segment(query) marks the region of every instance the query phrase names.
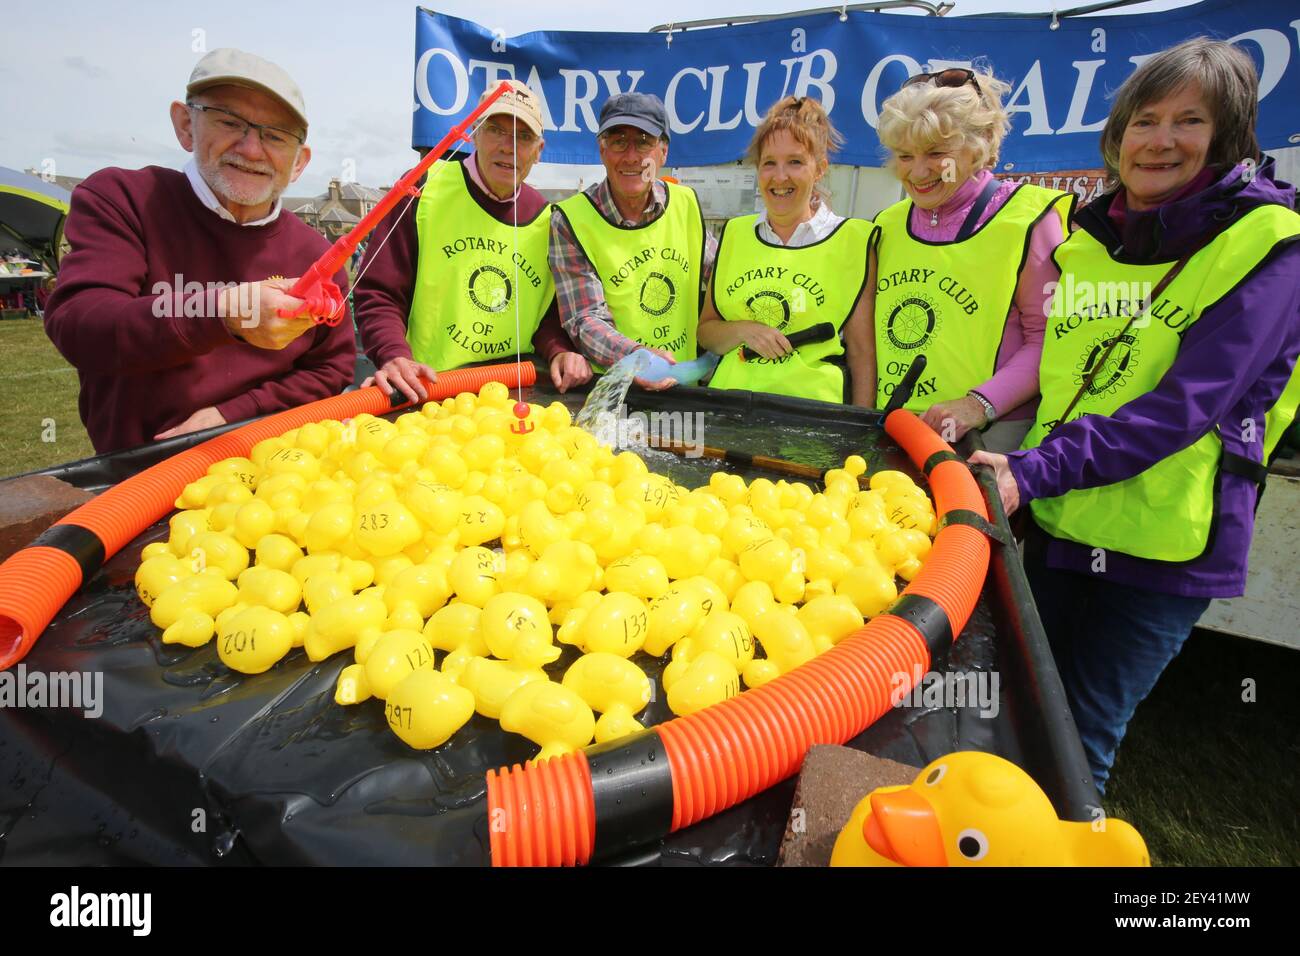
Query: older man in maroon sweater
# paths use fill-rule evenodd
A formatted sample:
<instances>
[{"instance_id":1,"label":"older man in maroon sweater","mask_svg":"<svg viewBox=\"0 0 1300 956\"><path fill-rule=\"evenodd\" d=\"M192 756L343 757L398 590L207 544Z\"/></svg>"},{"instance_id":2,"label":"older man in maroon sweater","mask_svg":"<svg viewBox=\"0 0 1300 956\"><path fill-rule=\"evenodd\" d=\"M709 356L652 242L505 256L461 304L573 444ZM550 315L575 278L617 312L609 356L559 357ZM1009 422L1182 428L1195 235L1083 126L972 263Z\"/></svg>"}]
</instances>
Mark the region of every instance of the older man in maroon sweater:
<instances>
[{"instance_id":1,"label":"older man in maroon sweater","mask_svg":"<svg viewBox=\"0 0 1300 956\"><path fill-rule=\"evenodd\" d=\"M474 136L474 152L459 163L437 163L429 173L419 204L400 205L377 227L354 293L358 327L367 353L378 369L374 381L388 393L395 388L412 400L425 397L418 377L435 378L434 365L445 370L490 357L496 361L513 360L517 350L538 353L560 392L590 380L593 371L561 327L547 261L549 211L545 197L523 182L544 148L542 115L535 94L521 82L510 81L512 89L488 110ZM483 298L493 287L475 287L476 280L494 274L497 298ZM517 323L523 342L513 342Z\"/></svg>"},{"instance_id":2,"label":"older man in maroon sweater","mask_svg":"<svg viewBox=\"0 0 1300 956\"><path fill-rule=\"evenodd\" d=\"M294 280L266 277L300 275L329 246L321 236L281 208L279 196L308 163L305 109L299 89L280 67L241 51L222 48L203 57L191 76L185 103L173 102L170 115L180 144L195 156L183 172L153 166L139 170L103 169L75 189L65 234L71 245L46 312L46 333L81 376L80 414L97 451L103 453L288 408L342 391L351 381L355 354L351 321L318 327L310 317L281 318L278 310L297 311L304 303L286 293Z\"/></svg>"}]
</instances>

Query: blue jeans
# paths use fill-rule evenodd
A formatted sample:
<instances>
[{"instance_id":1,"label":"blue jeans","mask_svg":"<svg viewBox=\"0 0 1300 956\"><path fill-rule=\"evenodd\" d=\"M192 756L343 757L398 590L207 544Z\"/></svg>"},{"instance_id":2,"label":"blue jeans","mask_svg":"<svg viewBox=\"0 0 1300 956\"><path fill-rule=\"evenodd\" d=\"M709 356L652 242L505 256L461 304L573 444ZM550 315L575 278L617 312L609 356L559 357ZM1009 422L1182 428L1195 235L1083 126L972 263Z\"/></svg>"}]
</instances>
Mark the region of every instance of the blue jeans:
<instances>
[{"instance_id":1,"label":"blue jeans","mask_svg":"<svg viewBox=\"0 0 1300 956\"><path fill-rule=\"evenodd\" d=\"M1148 695L1166 666L1177 656L1195 624L1209 605L1209 598L1179 596L1150 591L1089 576L1047 568L1038 557L1026 555L1026 571L1097 787L1102 794L1117 750L1136 707Z\"/></svg>"}]
</instances>

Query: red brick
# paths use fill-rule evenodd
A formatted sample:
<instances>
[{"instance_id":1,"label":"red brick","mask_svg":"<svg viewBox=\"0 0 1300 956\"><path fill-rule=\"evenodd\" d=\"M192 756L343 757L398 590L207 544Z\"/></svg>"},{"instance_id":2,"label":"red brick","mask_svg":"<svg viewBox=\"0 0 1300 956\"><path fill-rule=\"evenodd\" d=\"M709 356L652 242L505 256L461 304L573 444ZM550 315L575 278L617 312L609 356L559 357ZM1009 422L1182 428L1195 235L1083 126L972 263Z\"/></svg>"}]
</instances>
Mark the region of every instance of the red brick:
<instances>
[{"instance_id":1,"label":"red brick","mask_svg":"<svg viewBox=\"0 0 1300 956\"><path fill-rule=\"evenodd\" d=\"M778 860L778 866L828 866L835 841L860 800L879 787L911 784L920 769L841 746L818 745L810 748L802 767L792 804L792 810L803 810L799 818L802 832L795 832L793 813L782 842Z\"/></svg>"},{"instance_id":2,"label":"red brick","mask_svg":"<svg viewBox=\"0 0 1300 956\"><path fill-rule=\"evenodd\" d=\"M56 521L94 497L92 493L84 491L53 477L40 475L23 477L0 482L0 561L29 544Z\"/></svg>"}]
</instances>

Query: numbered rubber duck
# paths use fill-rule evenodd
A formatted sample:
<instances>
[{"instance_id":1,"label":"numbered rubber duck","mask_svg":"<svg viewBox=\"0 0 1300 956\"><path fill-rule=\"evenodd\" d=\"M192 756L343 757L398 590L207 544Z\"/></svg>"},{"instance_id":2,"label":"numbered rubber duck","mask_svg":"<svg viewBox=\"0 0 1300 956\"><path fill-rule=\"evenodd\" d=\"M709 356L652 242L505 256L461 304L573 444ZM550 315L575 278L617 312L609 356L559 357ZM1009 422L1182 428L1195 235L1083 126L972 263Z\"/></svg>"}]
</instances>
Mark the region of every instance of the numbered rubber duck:
<instances>
[{"instance_id":1,"label":"numbered rubber duck","mask_svg":"<svg viewBox=\"0 0 1300 956\"><path fill-rule=\"evenodd\" d=\"M992 754L964 751L941 757L924 768L909 787L879 787L859 803L837 839L831 857L831 866L1150 866L1149 855L1142 837L1130 824L1112 817L1091 822L1060 821L1047 797L1031 777L1010 761Z\"/></svg>"},{"instance_id":2,"label":"numbered rubber duck","mask_svg":"<svg viewBox=\"0 0 1300 956\"><path fill-rule=\"evenodd\" d=\"M574 645L586 653L610 653L628 659L644 646L648 630L649 612L644 602L634 595L620 591L615 591L602 596L588 608L576 607L561 626L557 638L561 643Z\"/></svg>"},{"instance_id":3,"label":"numbered rubber duck","mask_svg":"<svg viewBox=\"0 0 1300 956\"><path fill-rule=\"evenodd\" d=\"M648 628L643 650L651 656L659 657L693 631L704 618L705 612L702 603L702 594L699 589L684 581L676 581L649 605Z\"/></svg>"},{"instance_id":4,"label":"numbered rubber duck","mask_svg":"<svg viewBox=\"0 0 1300 956\"><path fill-rule=\"evenodd\" d=\"M747 621L731 611L718 611L701 621L688 637L674 645L672 668L680 662L688 662L704 651L714 652L727 659L739 673L755 656L755 642Z\"/></svg>"},{"instance_id":5,"label":"numbered rubber duck","mask_svg":"<svg viewBox=\"0 0 1300 956\"><path fill-rule=\"evenodd\" d=\"M562 651L553 642L553 632L546 607L537 599L521 593L506 592L495 596L488 600L480 617L480 629L483 637L494 656L526 668L539 668L556 660Z\"/></svg>"},{"instance_id":6,"label":"numbered rubber duck","mask_svg":"<svg viewBox=\"0 0 1300 956\"><path fill-rule=\"evenodd\" d=\"M408 674L393 688L385 704L385 715L390 727L405 743L416 749L429 749L441 745L466 723L474 712L474 695L437 671L421 669Z\"/></svg>"},{"instance_id":7,"label":"numbered rubber duck","mask_svg":"<svg viewBox=\"0 0 1300 956\"><path fill-rule=\"evenodd\" d=\"M258 674L267 670L287 654L293 645L294 628L285 615L265 607L250 607L226 621L217 636L217 651L222 662L232 669L247 674Z\"/></svg>"},{"instance_id":8,"label":"numbered rubber duck","mask_svg":"<svg viewBox=\"0 0 1300 956\"><path fill-rule=\"evenodd\" d=\"M678 716L686 716L721 702L740 693L740 676L730 659L712 651L704 651L689 657L689 661L684 668L674 668L676 660L665 669L661 679L665 689L670 710Z\"/></svg>"},{"instance_id":9,"label":"numbered rubber duck","mask_svg":"<svg viewBox=\"0 0 1300 956\"><path fill-rule=\"evenodd\" d=\"M364 663L367 689L371 695L385 699L396 685L415 670L434 670L434 654L427 638L417 631L407 630L393 630L384 633L368 651Z\"/></svg>"}]
</instances>

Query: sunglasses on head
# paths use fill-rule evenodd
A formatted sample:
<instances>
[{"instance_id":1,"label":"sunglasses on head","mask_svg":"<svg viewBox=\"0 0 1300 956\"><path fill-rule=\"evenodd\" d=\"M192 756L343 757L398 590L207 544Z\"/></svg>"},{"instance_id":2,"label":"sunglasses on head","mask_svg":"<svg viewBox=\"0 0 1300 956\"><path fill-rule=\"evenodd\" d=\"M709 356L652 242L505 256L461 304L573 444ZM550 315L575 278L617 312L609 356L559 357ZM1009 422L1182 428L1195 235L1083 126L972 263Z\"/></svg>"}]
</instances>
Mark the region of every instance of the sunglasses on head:
<instances>
[{"instance_id":1,"label":"sunglasses on head","mask_svg":"<svg viewBox=\"0 0 1300 956\"><path fill-rule=\"evenodd\" d=\"M951 68L931 73L920 73L909 78L900 89L929 82L933 82L938 87L959 88L969 83L974 87L978 95L982 96L982 91L977 81L975 72L969 69L961 68Z\"/></svg>"}]
</instances>

